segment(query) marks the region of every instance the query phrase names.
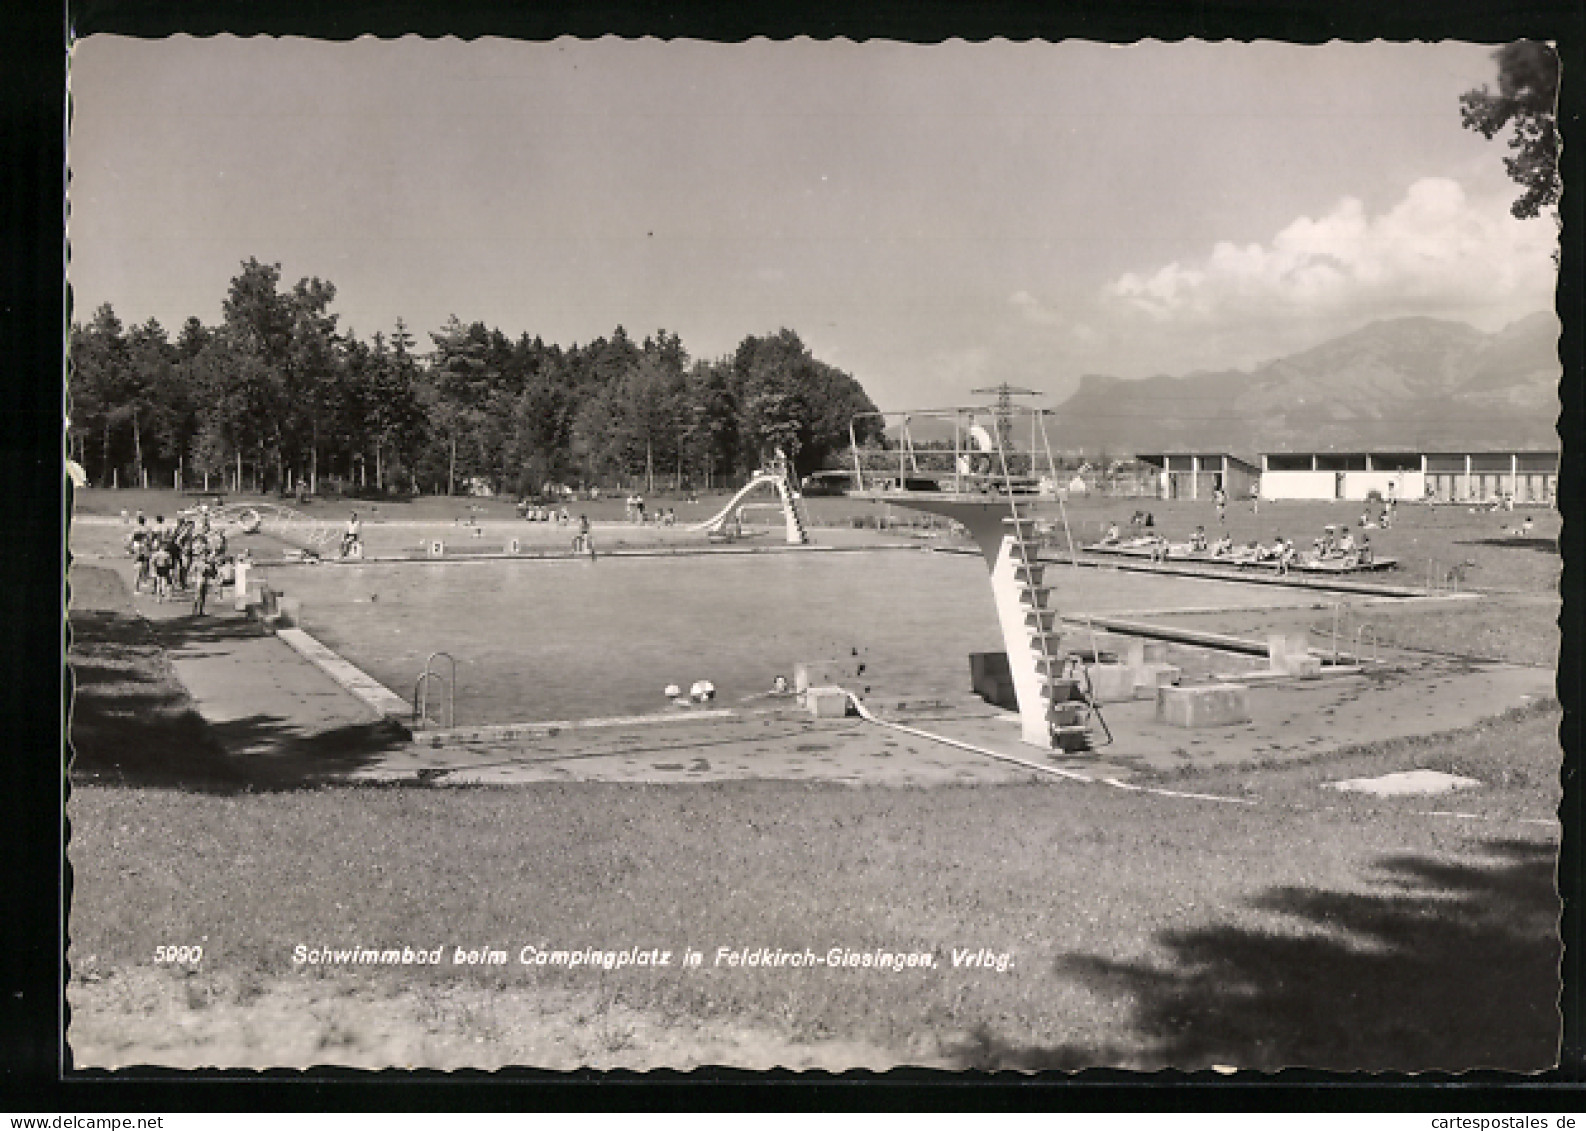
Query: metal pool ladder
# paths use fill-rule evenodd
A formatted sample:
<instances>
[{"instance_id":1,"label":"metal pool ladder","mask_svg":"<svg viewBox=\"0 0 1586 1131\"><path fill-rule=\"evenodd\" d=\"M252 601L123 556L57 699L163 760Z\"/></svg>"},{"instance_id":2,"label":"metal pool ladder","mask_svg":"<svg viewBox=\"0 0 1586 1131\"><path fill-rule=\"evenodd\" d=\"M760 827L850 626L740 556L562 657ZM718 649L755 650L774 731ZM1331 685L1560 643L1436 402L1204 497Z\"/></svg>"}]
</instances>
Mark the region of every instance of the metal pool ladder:
<instances>
[{"instance_id":1,"label":"metal pool ladder","mask_svg":"<svg viewBox=\"0 0 1586 1131\"><path fill-rule=\"evenodd\" d=\"M429 726L428 704L429 686L432 680L438 682L445 693L444 727L455 727L455 707L456 661L448 652L438 651L430 654L415 686L413 702L413 719L416 727ZM449 665L448 675L434 669L435 660L445 658Z\"/></svg>"}]
</instances>

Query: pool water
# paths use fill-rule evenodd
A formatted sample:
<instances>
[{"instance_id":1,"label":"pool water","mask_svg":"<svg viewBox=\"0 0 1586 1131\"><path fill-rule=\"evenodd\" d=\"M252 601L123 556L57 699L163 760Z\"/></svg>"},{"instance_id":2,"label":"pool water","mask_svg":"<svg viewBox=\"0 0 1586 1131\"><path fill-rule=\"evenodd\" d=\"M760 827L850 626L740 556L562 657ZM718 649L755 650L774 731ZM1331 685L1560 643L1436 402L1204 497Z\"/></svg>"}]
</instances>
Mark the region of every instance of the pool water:
<instances>
[{"instance_id":1,"label":"pool water","mask_svg":"<svg viewBox=\"0 0 1586 1131\"><path fill-rule=\"evenodd\" d=\"M430 652L447 651L458 660L456 713L459 724L567 719L646 713L669 708L662 689L706 678L716 685L718 705L734 706L761 695L799 662L830 663L853 688L913 699L963 695L969 687L968 653L1003 648L984 561L977 556L878 550L874 552L633 558L280 568L268 570L270 585L300 599L305 629L400 695L409 698ZM1101 613L1183 606L1255 608L1314 601L1316 596L1270 587L1083 569L1049 572L1057 608Z\"/></svg>"}]
</instances>

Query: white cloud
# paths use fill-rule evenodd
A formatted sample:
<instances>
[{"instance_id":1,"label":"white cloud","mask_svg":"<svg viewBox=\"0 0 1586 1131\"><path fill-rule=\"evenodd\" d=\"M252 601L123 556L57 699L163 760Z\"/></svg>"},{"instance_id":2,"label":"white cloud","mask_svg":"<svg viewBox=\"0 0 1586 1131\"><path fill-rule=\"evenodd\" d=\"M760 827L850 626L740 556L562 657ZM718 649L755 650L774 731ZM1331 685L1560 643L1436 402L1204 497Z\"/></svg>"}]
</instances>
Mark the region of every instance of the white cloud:
<instances>
[{"instance_id":1,"label":"white cloud","mask_svg":"<svg viewBox=\"0 0 1586 1131\"><path fill-rule=\"evenodd\" d=\"M1028 320L1038 325L1055 325L1061 320L1058 313L1044 304L1026 290L1019 290L1010 296L1009 302Z\"/></svg>"},{"instance_id":2,"label":"white cloud","mask_svg":"<svg viewBox=\"0 0 1586 1131\"><path fill-rule=\"evenodd\" d=\"M1202 260L1124 274L1104 288L1104 302L1162 325L1213 328L1265 321L1303 320L1313 332L1320 325L1350 326L1371 319L1422 314L1470 320L1490 327L1550 304L1555 281L1551 257L1557 229L1545 219L1519 221L1510 216L1506 199L1471 201L1457 181L1428 177L1411 185L1402 201L1380 216L1370 217L1359 200L1346 196L1321 218L1299 217L1264 244L1218 243Z\"/></svg>"}]
</instances>

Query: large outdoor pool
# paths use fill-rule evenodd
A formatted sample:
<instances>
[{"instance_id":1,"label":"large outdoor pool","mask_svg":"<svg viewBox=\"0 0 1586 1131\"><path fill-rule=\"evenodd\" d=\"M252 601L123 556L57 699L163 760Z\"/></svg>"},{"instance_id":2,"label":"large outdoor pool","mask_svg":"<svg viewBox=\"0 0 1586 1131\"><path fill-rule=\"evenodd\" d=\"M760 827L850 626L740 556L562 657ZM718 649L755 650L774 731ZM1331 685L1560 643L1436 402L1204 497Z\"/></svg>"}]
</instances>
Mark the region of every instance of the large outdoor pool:
<instances>
[{"instance_id":1,"label":"large outdoor pool","mask_svg":"<svg viewBox=\"0 0 1586 1131\"><path fill-rule=\"evenodd\" d=\"M666 709L663 687L710 679L722 705L732 706L766 691L778 673L791 678L796 662L842 660L849 684L912 699L962 695L969 685L968 653L1003 648L987 574L980 556L877 551L564 560L389 564L266 569L270 585L301 600L304 628L399 694L408 697L430 652L447 651L458 660L457 719L461 724L564 719L644 713ZM1317 595L1274 587L1100 570L1052 568L1054 603L1060 610L1105 613L1192 606L1249 608L1313 604Z\"/></svg>"}]
</instances>

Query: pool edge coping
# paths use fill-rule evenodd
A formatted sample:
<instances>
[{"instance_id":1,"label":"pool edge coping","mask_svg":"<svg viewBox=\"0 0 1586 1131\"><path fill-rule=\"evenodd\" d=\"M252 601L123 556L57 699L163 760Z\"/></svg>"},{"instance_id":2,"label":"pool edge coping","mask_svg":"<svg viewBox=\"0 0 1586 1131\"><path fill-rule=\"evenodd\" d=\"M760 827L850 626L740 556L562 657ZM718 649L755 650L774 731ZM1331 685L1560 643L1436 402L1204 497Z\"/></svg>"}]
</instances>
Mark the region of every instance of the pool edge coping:
<instances>
[{"instance_id":1,"label":"pool edge coping","mask_svg":"<svg viewBox=\"0 0 1586 1131\"><path fill-rule=\"evenodd\" d=\"M275 636L328 675L334 682L384 719L400 721L405 727L411 715L411 704L300 627L280 627L275 630Z\"/></svg>"}]
</instances>

